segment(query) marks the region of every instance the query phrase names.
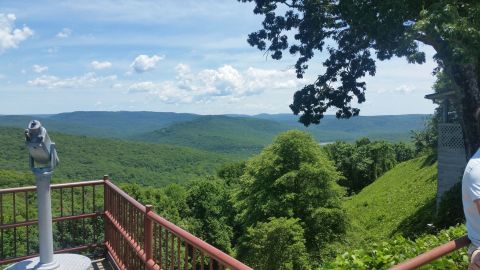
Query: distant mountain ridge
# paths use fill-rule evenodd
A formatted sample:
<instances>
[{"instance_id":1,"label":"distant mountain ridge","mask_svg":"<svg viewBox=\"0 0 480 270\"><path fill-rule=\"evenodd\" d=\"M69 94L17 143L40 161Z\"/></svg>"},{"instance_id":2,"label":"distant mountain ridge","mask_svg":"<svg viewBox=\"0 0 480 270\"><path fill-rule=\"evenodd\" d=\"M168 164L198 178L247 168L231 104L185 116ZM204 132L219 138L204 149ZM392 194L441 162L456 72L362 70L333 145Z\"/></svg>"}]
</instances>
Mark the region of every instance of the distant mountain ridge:
<instances>
[{"instance_id":1,"label":"distant mountain ridge","mask_svg":"<svg viewBox=\"0 0 480 270\"><path fill-rule=\"evenodd\" d=\"M49 131L49 135L56 142L60 163L54 174L54 181L73 181L99 179L105 174L109 174L114 181L122 183L126 182L152 186L162 186L172 183L182 183L212 175L224 164L239 160L236 156L210 152L181 146L137 142L63 134L57 132ZM24 175L31 175L28 160L28 151L24 142L23 130L18 128L2 127L0 131L0 140L4 143L0 144L0 182L0 187L11 186L19 186L12 181L23 177L16 177L2 180L1 174L5 175L6 171L13 172L20 172ZM34 184L33 177L29 177L21 182L22 185Z\"/></svg>"},{"instance_id":2,"label":"distant mountain ridge","mask_svg":"<svg viewBox=\"0 0 480 270\"><path fill-rule=\"evenodd\" d=\"M326 115L319 125L304 126L298 122L298 116L291 114L260 114L251 116L245 115L201 115L185 113L161 112L130 112L126 111L112 112L79 111L75 112L58 114L29 116L23 115L6 115L0 116L0 126L7 126L24 128L30 120L37 118L50 130L68 134L139 141L186 146L210 151L248 155L259 152L265 145L269 144L278 133L292 129L297 129L309 132L321 143L339 140L353 141L361 137L393 141L409 140L411 130L418 130L424 128L424 122L430 116L421 114L403 115L369 116L360 116L349 119L337 119L331 115Z\"/></svg>"},{"instance_id":3,"label":"distant mountain ridge","mask_svg":"<svg viewBox=\"0 0 480 270\"><path fill-rule=\"evenodd\" d=\"M100 111L80 111L75 112L46 115L6 115L0 116L0 126L7 126L24 128L32 118L38 118L42 124L50 129L68 134L110 138L127 138L132 135L159 129L175 122L188 121L200 117L200 115L184 113L162 112L161 113L144 111L136 112L120 111L116 112Z\"/></svg>"}]
</instances>

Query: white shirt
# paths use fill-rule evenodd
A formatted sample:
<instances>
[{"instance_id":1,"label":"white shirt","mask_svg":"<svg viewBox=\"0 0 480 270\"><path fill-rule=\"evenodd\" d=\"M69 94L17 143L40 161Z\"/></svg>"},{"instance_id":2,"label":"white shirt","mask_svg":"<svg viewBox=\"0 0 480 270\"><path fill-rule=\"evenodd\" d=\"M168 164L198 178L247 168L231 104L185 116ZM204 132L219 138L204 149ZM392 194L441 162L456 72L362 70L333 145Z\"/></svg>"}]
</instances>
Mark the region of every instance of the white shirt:
<instances>
[{"instance_id":1,"label":"white shirt","mask_svg":"<svg viewBox=\"0 0 480 270\"><path fill-rule=\"evenodd\" d=\"M465 214L468 236L471 241L475 246L480 247L480 216L479 211L474 201L480 199L480 148L469 161L466 166L464 174L462 180L462 198L464 213Z\"/></svg>"}]
</instances>

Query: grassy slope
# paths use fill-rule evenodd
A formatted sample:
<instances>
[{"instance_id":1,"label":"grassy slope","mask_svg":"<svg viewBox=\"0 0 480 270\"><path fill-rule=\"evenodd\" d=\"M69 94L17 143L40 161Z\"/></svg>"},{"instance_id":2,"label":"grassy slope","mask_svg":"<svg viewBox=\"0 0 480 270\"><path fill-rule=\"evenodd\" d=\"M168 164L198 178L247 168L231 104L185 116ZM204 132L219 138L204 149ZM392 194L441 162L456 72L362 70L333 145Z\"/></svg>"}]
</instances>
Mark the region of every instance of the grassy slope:
<instances>
[{"instance_id":1,"label":"grassy slope","mask_svg":"<svg viewBox=\"0 0 480 270\"><path fill-rule=\"evenodd\" d=\"M351 226L347 234L347 241L349 245L360 246L366 243L385 239L397 233L407 235L414 235L417 230L425 233L425 228L435 210L434 200L436 192L436 163L432 163L427 157L421 157L400 164L386 173L369 186L365 188L358 194L351 197L343 203L350 218Z\"/></svg>"},{"instance_id":2,"label":"grassy slope","mask_svg":"<svg viewBox=\"0 0 480 270\"><path fill-rule=\"evenodd\" d=\"M233 156L208 152L185 147L122 141L109 139L101 139L61 134L52 132L51 137L56 143L61 163L54 173L54 180L63 179L79 180L88 179L98 179L104 174L110 174L114 180L121 182L134 182L147 185L160 186L170 183L180 183L214 173L223 164L238 159ZM23 130L16 128L7 128L1 127L0 132L0 169L23 172L28 172L28 153L24 143Z\"/></svg>"}]
</instances>

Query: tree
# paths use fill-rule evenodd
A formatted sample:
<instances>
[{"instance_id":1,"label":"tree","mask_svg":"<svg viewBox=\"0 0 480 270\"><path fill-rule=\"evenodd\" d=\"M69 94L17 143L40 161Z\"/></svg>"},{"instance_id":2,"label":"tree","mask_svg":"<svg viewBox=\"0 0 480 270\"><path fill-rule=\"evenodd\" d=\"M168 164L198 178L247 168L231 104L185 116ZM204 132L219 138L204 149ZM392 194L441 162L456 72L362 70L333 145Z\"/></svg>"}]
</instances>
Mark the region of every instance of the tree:
<instances>
[{"instance_id":1,"label":"tree","mask_svg":"<svg viewBox=\"0 0 480 270\"><path fill-rule=\"evenodd\" d=\"M411 131L411 138L413 142L415 147L415 151L417 155L423 154L427 154L432 152L436 153L437 148L438 136L437 123L436 125L435 116L425 122L424 130L415 131Z\"/></svg>"},{"instance_id":2,"label":"tree","mask_svg":"<svg viewBox=\"0 0 480 270\"><path fill-rule=\"evenodd\" d=\"M338 171L342 173L344 177L339 180L340 185L347 188L349 195L359 192L397 164L397 151L394 144L382 141L371 142L365 138L361 138L353 144L349 144L345 142L335 142L324 147L327 153L334 163ZM407 158L409 149L406 148L398 149L398 151L402 151L402 158Z\"/></svg>"},{"instance_id":3,"label":"tree","mask_svg":"<svg viewBox=\"0 0 480 270\"><path fill-rule=\"evenodd\" d=\"M335 183L341 176L316 142L309 134L299 131L288 131L279 135L272 144L268 146L258 155L248 161L245 170L245 174L241 177L240 186L236 195L236 207L239 212L237 220L242 222L243 228L251 227L260 222L266 222L273 217L299 218L305 232L307 250L313 255L317 255L321 248L332 241L341 237L346 229L346 217L341 205L341 198L344 191Z\"/></svg>"},{"instance_id":4,"label":"tree","mask_svg":"<svg viewBox=\"0 0 480 270\"><path fill-rule=\"evenodd\" d=\"M308 259L308 254L305 247L304 232L298 219L278 218L272 218L267 222L263 223L259 223L254 227L250 227L242 240L238 250L238 258L253 268L260 270L295 270L310 269Z\"/></svg>"},{"instance_id":5,"label":"tree","mask_svg":"<svg viewBox=\"0 0 480 270\"><path fill-rule=\"evenodd\" d=\"M415 151L412 146L403 142L398 142L393 145L395 152L397 162L403 162L411 159L415 157Z\"/></svg>"},{"instance_id":6,"label":"tree","mask_svg":"<svg viewBox=\"0 0 480 270\"><path fill-rule=\"evenodd\" d=\"M306 125L319 123L328 108L337 108L336 114L340 119L358 115L360 111L352 102L364 103L365 99L366 84L363 78L367 75L374 76L376 71L375 58L382 61L397 57L405 57L409 63L425 63L425 53L420 51L419 42L431 46L436 52L434 57L438 65L434 72L443 71L451 80L456 96L457 111L465 134L466 149L469 156L480 146L480 133L479 128L472 114L480 104L480 14L480 2L461 0L437 0L361 1L343 0L339 1L319 0L255 0L254 13L264 15L262 29L249 35L248 40L249 44L270 53L273 59L281 59L285 50L298 57L295 65L297 77L302 78L309 66L308 63L317 52L327 51L329 56L323 63L325 70L314 82L305 86L295 93L293 103L289 106L296 115L301 114L299 121ZM253 2L253 0L237 0L243 2Z\"/></svg>"},{"instance_id":7,"label":"tree","mask_svg":"<svg viewBox=\"0 0 480 270\"><path fill-rule=\"evenodd\" d=\"M233 207L230 203L228 194L225 183L222 181L212 179L193 181L189 187L187 201L190 211L190 217L188 221L188 229L194 234L198 236L205 241L229 253L231 252L231 242L233 235L232 227L229 223L229 216Z\"/></svg>"},{"instance_id":8,"label":"tree","mask_svg":"<svg viewBox=\"0 0 480 270\"><path fill-rule=\"evenodd\" d=\"M239 162L229 163L222 166L217 172L217 176L225 180L226 184L229 186L233 186L238 185L239 180L240 178L244 173L246 164L244 160Z\"/></svg>"}]
</instances>

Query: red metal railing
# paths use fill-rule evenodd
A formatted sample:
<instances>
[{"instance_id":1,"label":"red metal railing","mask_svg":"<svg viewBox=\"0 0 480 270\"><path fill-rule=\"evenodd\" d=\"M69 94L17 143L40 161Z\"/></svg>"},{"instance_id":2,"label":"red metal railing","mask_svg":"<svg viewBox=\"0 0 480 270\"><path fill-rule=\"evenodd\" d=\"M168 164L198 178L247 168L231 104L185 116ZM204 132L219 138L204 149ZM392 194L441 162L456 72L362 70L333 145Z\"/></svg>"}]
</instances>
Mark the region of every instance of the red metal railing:
<instances>
[{"instance_id":1,"label":"red metal railing","mask_svg":"<svg viewBox=\"0 0 480 270\"><path fill-rule=\"evenodd\" d=\"M416 257L390 268L390 270L405 270L416 269L433 261L439 258L457 250L467 246L471 243L467 236L463 236L463 237L453 240L445 244L435 248Z\"/></svg>"},{"instance_id":2,"label":"red metal railing","mask_svg":"<svg viewBox=\"0 0 480 270\"><path fill-rule=\"evenodd\" d=\"M99 229L103 223L102 217L103 213L103 180L94 181L52 185L52 213L54 225L54 248L57 253L66 252L94 251L98 247L103 247L103 230ZM21 188L0 189L0 265L11 263L33 257L38 256L38 223L36 199L36 187L25 187Z\"/></svg>"},{"instance_id":3,"label":"red metal railing","mask_svg":"<svg viewBox=\"0 0 480 270\"><path fill-rule=\"evenodd\" d=\"M151 206L142 205L108 180L107 175L103 180L52 185L52 213L54 224L54 232L55 252L100 251L104 257L105 250L119 269L171 269L201 269L236 269L243 270L252 269L154 213ZM0 189L0 265L11 263L38 256L38 224L36 204L36 188L32 187Z\"/></svg>"},{"instance_id":4,"label":"red metal railing","mask_svg":"<svg viewBox=\"0 0 480 270\"><path fill-rule=\"evenodd\" d=\"M110 256L115 262L119 269L196 269L233 269L246 270L250 268L228 255L161 217L152 211L150 206L142 205L105 178L105 245Z\"/></svg>"}]
</instances>

